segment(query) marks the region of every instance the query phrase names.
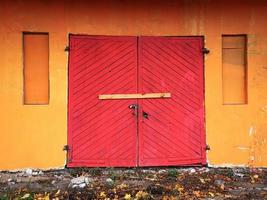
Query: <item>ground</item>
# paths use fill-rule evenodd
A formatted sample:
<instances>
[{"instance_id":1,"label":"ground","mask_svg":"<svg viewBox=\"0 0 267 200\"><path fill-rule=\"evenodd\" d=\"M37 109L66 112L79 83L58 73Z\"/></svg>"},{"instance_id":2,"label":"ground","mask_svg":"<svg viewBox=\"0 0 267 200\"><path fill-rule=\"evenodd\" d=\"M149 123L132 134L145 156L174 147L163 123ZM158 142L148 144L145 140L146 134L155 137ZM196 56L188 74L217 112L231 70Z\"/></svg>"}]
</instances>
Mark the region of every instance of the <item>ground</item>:
<instances>
[{"instance_id":1,"label":"ground","mask_svg":"<svg viewBox=\"0 0 267 200\"><path fill-rule=\"evenodd\" d=\"M209 200L226 199L267 199L267 169L235 168L204 168L189 168L140 168L128 169L106 168L94 168L88 169L84 168L41 171L37 171L29 169L25 171L11 172L0 171L0 200L11 199L42 199L46 200L51 199L124 199L128 200L141 199L205 199Z\"/></svg>"}]
</instances>

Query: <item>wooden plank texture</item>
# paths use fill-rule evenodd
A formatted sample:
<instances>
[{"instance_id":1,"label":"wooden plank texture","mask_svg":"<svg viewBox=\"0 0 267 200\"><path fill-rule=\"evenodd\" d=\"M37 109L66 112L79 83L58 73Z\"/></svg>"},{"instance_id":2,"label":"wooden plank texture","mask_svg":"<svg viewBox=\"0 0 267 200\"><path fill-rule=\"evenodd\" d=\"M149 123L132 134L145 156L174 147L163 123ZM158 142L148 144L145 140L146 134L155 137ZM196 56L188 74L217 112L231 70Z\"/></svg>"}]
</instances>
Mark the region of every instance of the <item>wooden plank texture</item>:
<instances>
[{"instance_id":1,"label":"wooden plank texture","mask_svg":"<svg viewBox=\"0 0 267 200\"><path fill-rule=\"evenodd\" d=\"M140 37L138 45L139 49L139 61L138 70L139 74L138 93L152 93L160 91L167 91L171 93L172 98L160 99L139 99L138 105L140 105L138 122L139 154L139 166L171 166L201 164L206 164L205 155L204 120L204 97L203 88L204 84L203 69L203 55L201 51L203 47L203 38L199 37L152 37Z\"/></svg>"},{"instance_id":2,"label":"wooden plank texture","mask_svg":"<svg viewBox=\"0 0 267 200\"><path fill-rule=\"evenodd\" d=\"M133 167L137 165L137 129L136 116L132 115L133 110L129 109L129 105L137 104L137 99L131 99L120 101L103 101L98 99L98 94L131 93L138 93L137 86L137 41L136 37L118 37L86 36L70 36L70 43L69 90L69 117L68 121L69 143L70 149L68 167L75 167L85 166L90 167Z\"/></svg>"},{"instance_id":3,"label":"wooden plank texture","mask_svg":"<svg viewBox=\"0 0 267 200\"><path fill-rule=\"evenodd\" d=\"M167 98L171 97L171 93L147 93L145 94L107 94L99 95L99 99L103 100L114 99L141 99L158 98Z\"/></svg>"}]
</instances>

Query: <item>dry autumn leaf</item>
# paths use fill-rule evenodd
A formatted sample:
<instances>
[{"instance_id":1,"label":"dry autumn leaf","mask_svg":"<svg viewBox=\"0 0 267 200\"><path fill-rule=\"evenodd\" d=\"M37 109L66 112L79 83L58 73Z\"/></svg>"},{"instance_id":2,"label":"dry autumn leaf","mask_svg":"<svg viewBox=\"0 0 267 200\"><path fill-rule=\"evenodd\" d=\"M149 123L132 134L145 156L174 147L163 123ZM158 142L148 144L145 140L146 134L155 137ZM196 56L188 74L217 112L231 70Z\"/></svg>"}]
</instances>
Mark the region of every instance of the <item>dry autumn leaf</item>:
<instances>
[{"instance_id":1,"label":"dry autumn leaf","mask_svg":"<svg viewBox=\"0 0 267 200\"><path fill-rule=\"evenodd\" d=\"M258 179L259 177L259 175L255 174L253 177L253 178Z\"/></svg>"},{"instance_id":2,"label":"dry autumn leaf","mask_svg":"<svg viewBox=\"0 0 267 200\"><path fill-rule=\"evenodd\" d=\"M148 193L147 192L139 191L136 193L136 198L139 199L146 199L148 197Z\"/></svg>"},{"instance_id":3,"label":"dry autumn leaf","mask_svg":"<svg viewBox=\"0 0 267 200\"><path fill-rule=\"evenodd\" d=\"M181 193L184 189L184 187L182 185L176 184L174 189L180 192Z\"/></svg>"},{"instance_id":4,"label":"dry autumn leaf","mask_svg":"<svg viewBox=\"0 0 267 200\"><path fill-rule=\"evenodd\" d=\"M131 194L127 194L127 192L124 197L125 200L130 200L131 198Z\"/></svg>"},{"instance_id":5,"label":"dry autumn leaf","mask_svg":"<svg viewBox=\"0 0 267 200\"><path fill-rule=\"evenodd\" d=\"M123 183L119 185L117 185L118 190L119 189L123 189L128 187L129 186L124 183Z\"/></svg>"},{"instance_id":6,"label":"dry autumn leaf","mask_svg":"<svg viewBox=\"0 0 267 200\"><path fill-rule=\"evenodd\" d=\"M106 198L106 195L104 191L102 191L99 196L102 198Z\"/></svg>"},{"instance_id":7,"label":"dry autumn leaf","mask_svg":"<svg viewBox=\"0 0 267 200\"><path fill-rule=\"evenodd\" d=\"M55 194L55 196L58 196L60 194L60 190L58 190Z\"/></svg>"},{"instance_id":8,"label":"dry autumn leaf","mask_svg":"<svg viewBox=\"0 0 267 200\"><path fill-rule=\"evenodd\" d=\"M28 194L24 194L20 199L26 199L30 197L30 194L26 193Z\"/></svg>"},{"instance_id":9,"label":"dry autumn leaf","mask_svg":"<svg viewBox=\"0 0 267 200\"><path fill-rule=\"evenodd\" d=\"M208 194L213 197L215 196L214 193L210 192Z\"/></svg>"},{"instance_id":10,"label":"dry autumn leaf","mask_svg":"<svg viewBox=\"0 0 267 200\"><path fill-rule=\"evenodd\" d=\"M199 177L200 182L204 184L205 183L206 183L204 179L200 178Z\"/></svg>"},{"instance_id":11,"label":"dry autumn leaf","mask_svg":"<svg viewBox=\"0 0 267 200\"><path fill-rule=\"evenodd\" d=\"M196 197L200 197L201 195L200 191L193 191L193 193Z\"/></svg>"}]
</instances>

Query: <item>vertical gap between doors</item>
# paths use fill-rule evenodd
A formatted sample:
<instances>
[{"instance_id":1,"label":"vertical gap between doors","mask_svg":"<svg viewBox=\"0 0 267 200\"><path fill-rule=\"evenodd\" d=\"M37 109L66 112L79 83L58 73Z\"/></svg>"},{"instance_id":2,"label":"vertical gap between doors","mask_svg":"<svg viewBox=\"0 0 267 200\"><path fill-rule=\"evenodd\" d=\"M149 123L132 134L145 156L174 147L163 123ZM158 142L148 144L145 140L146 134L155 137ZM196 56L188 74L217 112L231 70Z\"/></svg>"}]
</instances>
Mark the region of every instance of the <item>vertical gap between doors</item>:
<instances>
[{"instance_id":1,"label":"vertical gap between doors","mask_svg":"<svg viewBox=\"0 0 267 200\"><path fill-rule=\"evenodd\" d=\"M137 106L138 104L137 110L138 108L137 114L136 131L137 136L136 153L137 153L136 160L137 158L136 162L136 165L139 166L139 152L140 154L139 149L139 118L141 113L140 110L141 109L140 105L140 101L139 99L135 100L137 101ZM139 85L140 87L139 81L139 77L140 71L139 73L140 68L139 70L140 65L139 56L139 36L136 37L137 42L136 40L137 48L137 78L136 76L137 80L137 93L141 92L138 90L140 90Z\"/></svg>"}]
</instances>

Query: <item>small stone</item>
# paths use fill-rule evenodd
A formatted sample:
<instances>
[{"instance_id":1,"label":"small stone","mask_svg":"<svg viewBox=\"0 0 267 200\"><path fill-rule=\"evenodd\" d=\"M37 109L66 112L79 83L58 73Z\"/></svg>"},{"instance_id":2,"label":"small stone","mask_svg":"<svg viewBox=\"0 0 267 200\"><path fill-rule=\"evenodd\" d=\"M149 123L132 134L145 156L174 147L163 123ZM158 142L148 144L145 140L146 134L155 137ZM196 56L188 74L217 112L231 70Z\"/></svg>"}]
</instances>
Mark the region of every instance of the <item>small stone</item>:
<instances>
[{"instance_id":1,"label":"small stone","mask_svg":"<svg viewBox=\"0 0 267 200\"><path fill-rule=\"evenodd\" d=\"M242 178L244 177L244 174L238 173L234 173L234 175Z\"/></svg>"},{"instance_id":2,"label":"small stone","mask_svg":"<svg viewBox=\"0 0 267 200\"><path fill-rule=\"evenodd\" d=\"M191 169L190 172L191 173L195 173L197 171L195 169Z\"/></svg>"},{"instance_id":3,"label":"small stone","mask_svg":"<svg viewBox=\"0 0 267 200\"><path fill-rule=\"evenodd\" d=\"M25 173L21 172L17 174L19 175L17 176L23 177L21 176L25 176Z\"/></svg>"},{"instance_id":4,"label":"small stone","mask_svg":"<svg viewBox=\"0 0 267 200\"><path fill-rule=\"evenodd\" d=\"M11 181L7 183L9 184L7 185L14 185L16 183L12 181Z\"/></svg>"},{"instance_id":5,"label":"small stone","mask_svg":"<svg viewBox=\"0 0 267 200\"><path fill-rule=\"evenodd\" d=\"M80 189L81 188L84 188L87 184L86 183L83 183L79 184Z\"/></svg>"},{"instance_id":6,"label":"small stone","mask_svg":"<svg viewBox=\"0 0 267 200\"><path fill-rule=\"evenodd\" d=\"M37 174L42 175L45 173L43 171L38 171L40 172Z\"/></svg>"},{"instance_id":7,"label":"small stone","mask_svg":"<svg viewBox=\"0 0 267 200\"><path fill-rule=\"evenodd\" d=\"M163 174L167 172L166 170L162 169L158 171L159 174Z\"/></svg>"},{"instance_id":8,"label":"small stone","mask_svg":"<svg viewBox=\"0 0 267 200\"><path fill-rule=\"evenodd\" d=\"M11 182L12 181L11 177L9 180L8 178L8 182Z\"/></svg>"},{"instance_id":9,"label":"small stone","mask_svg":"<svg viewBox=\"0 0 267 200\"><path fill-rule=\"evenodd\" d=\"M84 176L80 176L80 177L73 178L71 181L72 184L80 184L84 182L85 178Z\"/></svg>"},{"instance_id":10,"label":"small stone","mask_svg":"<svg viewBox=\"0 0 267 200\"><path fill-rule=\"evenodd\" d=\"M84 181L86 184L87 186L91 181L92 183L92 179L90 179L87 177L85 177Z\"/></svg>"},{"instance_id":11,"label":"small stone","mask_svg":"<svg viewBox=\"0 0 267 200\"><path fill-rule=\"evenodd\" d=\"M112 184L113 186L114 182L111 178L107 178L106 181L107 184L111 186Z\"/></svg>"},{"instance_id":12,"label":"small stone","mask_svg":"<svg viewBox=\"0 0 267 200\"><path fill-rule=\"evenodd\" d=\"M259 175L255 174L253 177L253 178L258 179L259 177Z\"/></svg>"},{"instance_id":13,"label":"small stone","mask_svg":"<svg viewBox=\"0 0 267 200\"><path fill-rule=\"evenodd\" d=\"M17 179L16 182L19 183L21 182L21 179Z\"/></svg>"},{"instance_id":14,"label":"small stone","mask_svg":"<svg viewBox=\"0 0 267 200\"><path fill-rule=\"evenodd\" d=\"M38 172L32 172L32 173L33 176L37 176L38 174Z\"/></svg>"},{"instance_id":15,"label":"small stone","mask_svg":"<svg viewBox=\"0 0 267 200\"><path fill-rule=\"evenodd\" d=\"M32 171L33 173L32 169L27 169L26 172L26 174L30 176L31 174L32 176Z\"/></svg>"},{"instance_id":16,"label":"small stone","mask_svg":"<svg viewBox=\"0 0 267 200\"><path fill-rule=\"evenodd\" d=\"M54 185L56 182L54 179L51 183Z\"/></svg>"},{"instance_id":17,"label":"small stone","mask_svg":"<svg viewBox=\"0 0 267 200\"><path fill-rule=\"evenodd\" d=\"M92 180L92 179L87 177L81 176L79 177L73 178L70 183L69 186L70 187L74 188L77 187L82 187L80 188L84 187L89 184Z\"/></svg>"},{"instance_id":18,"label":"small stone","mask_svg":"<svg viewBox=\"0 0 267 200\"><path fill-rule=\"evenodd\" d=\"M224 184L225 182L222 180L215 180L214 183L215 185L220 186Z\"/></svg>"}]
</instances>

